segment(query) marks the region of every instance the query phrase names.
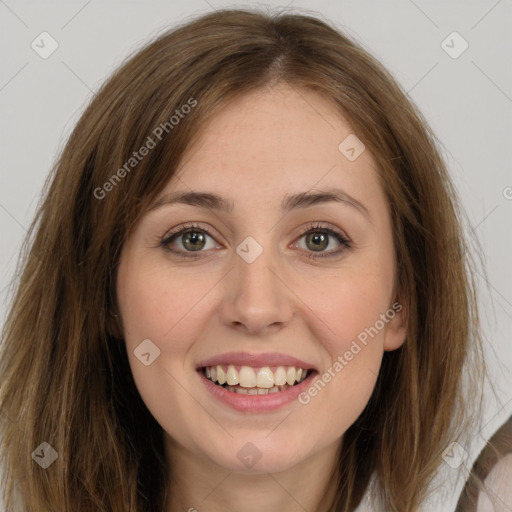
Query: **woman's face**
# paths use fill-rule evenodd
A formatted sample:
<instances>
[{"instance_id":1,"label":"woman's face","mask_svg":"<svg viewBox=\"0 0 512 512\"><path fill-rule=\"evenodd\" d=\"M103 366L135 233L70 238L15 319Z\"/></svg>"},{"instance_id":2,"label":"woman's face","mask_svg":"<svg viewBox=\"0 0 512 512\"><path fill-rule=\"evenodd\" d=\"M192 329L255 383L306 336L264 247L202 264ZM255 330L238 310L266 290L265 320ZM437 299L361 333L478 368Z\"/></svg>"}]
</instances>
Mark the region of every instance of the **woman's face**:
<instances>
[{"instance_id":1,"label":"woman's face","mask_svg":"<svg viewBox=\"0 0 512 512\"><path fill-rule=\"evenodd\" d=\"M395 272L392 232L389 209L375 169L377 165L370 154L352 134L351 128L325 99L312 92L280 86L251 93L227 106L206 125L197 144L190 148L179 169L123 246L117 280L118 303L131 369L142 400L165 431L170 457L178 454L232 471L281 471L324 453L332 453L342 436L363 410L374 388L384 350L398 349L405 337L404 314L393 295ZM172 202L181 194L208 194ZM213 383L211 378L230 382L230 388ZM183 227L189 232L176 234Z\"/></svg>"}]
</instances>

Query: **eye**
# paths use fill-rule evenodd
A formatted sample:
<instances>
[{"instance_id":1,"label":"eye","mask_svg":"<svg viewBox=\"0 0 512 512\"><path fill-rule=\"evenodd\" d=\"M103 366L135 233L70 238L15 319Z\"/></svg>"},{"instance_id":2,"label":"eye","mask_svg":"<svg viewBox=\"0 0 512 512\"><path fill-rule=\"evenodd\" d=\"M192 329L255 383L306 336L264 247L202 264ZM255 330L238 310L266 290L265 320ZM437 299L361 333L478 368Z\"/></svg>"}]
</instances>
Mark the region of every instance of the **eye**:
<instances>
[{"instance_id":1,"label":"eye","mask_svg":"<svg viewBox=\"0 0 512 512\"><path fill-rule=\"evenodd\" d=\"M200 256L197 254L184 254L184 252L200 252L204 249L208 249L215 248L215 244L209 247L207 245L207 239L209 238L213 239L208 230L196 224L188 224L183 226L178 230L171 233L162 240L160 244L166 251L190 257ZM173 245L182 248L178 250L172 247Z\"/></svg>"},{"instance_id":2,"label":"eye","mask_svg":"<svg viewBox=\"0 0 512 512\"><path fill-rule=\"evenodd\" d=\"M314 224L305 228L299 240L304 238L307 253L309 248L313 251L306 256L314 259L317 258L325 258L337 256L342 252L352 247L351 242L338 231L318 224ZM332 245L331 240L334 239L336 244L338 244L337 248L329 251L325 251L326 248Z\"/></svg>"},{"instance_id":3,"label":"eye","mask_svg":"<svg viewBox=\"0 0 512 512\"><path fill-rule=\"evenodd\" d=\"M159 244L165 251L185 257L199 257L201 252L205 249L211 249L217 247L212 236L207 228L196 224L190 223L168 234ZM350 241L339 232L333 229L321 225L317 223L306 227L299 238L300 241L304 237L305 247L300 247L306 252L306 256L314 259L332 257L336 256L347 249L352 247ZM325 250L334 243L337 247L328 251ZM208 248L208 241L209 237L212 241ZM294 246L300 245L295 242Z\"/></svg>"}]
</instances>

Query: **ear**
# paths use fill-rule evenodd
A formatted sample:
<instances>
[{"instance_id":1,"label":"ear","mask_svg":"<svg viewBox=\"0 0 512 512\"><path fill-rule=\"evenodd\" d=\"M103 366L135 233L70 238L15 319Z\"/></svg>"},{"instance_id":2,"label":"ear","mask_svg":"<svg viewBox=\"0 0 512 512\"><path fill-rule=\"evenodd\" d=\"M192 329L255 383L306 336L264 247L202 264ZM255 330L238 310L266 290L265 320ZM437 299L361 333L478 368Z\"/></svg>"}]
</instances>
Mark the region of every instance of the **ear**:
<instances>
[{"instance_id":1,"label":"ear","mask_svg":"<svg viewBox=\"0 0 512 512\"><path fill-rule=\"evenodd\" d=\"M392 351L401 347L406 340L407 330L407 321L408 313L405 301L396 300L390 307L386 315L389 319L388 323L386 327L384 342L384 351Z\"/></svg>"}]
</instances>

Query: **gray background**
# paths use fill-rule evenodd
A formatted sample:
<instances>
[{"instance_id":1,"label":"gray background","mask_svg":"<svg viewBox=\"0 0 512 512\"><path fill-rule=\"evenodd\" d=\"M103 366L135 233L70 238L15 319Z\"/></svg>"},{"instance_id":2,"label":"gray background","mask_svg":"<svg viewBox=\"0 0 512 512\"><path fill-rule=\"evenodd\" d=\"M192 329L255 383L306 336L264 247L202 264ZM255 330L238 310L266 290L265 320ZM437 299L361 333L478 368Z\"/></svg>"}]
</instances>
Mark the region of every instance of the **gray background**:
<instances>
[{"instance_id":1,"label":"gray background","mask_svg":"<svg viewBox=\"0 0 512 512\"><path fill-rule=\"evenodd\" d=\"M463 480L459 477L466 472L485 441L512 412L512 352L510 348L512 328L512 234L510 230L512 214L512 69L512 0L450 1L401 0L382 2L363 0L293 0L289 3L265 2L234 3L220 0L156 1L149 2L104 0L54 1L0 0L0 42L2 61L0 69L1 162L0 171L0 323L4 321L10 294L8 285L13 276L21 240L32 217L44 180L82 110L99 86L122 60L159 32L194 15L229 6L253 6L286 7L294 11L319 13L355 37L389 69L419 106L444 146L444 154L468 215L468 229L478 238L484 250L487 265L479 271L480 290L479 295L491 375L499 395L497 400L487 392L485 419L471 445L466 446L469 455L458 471L443 463L439 490L426 510L453 512ZM58 42L58 48L48 59L42 59L30 45L44 30ZM456 30L470 46L457 58L449 57L441 43ZM447 42L456 51L461 48L461 41Z\"/></svg>"}]
</instances>

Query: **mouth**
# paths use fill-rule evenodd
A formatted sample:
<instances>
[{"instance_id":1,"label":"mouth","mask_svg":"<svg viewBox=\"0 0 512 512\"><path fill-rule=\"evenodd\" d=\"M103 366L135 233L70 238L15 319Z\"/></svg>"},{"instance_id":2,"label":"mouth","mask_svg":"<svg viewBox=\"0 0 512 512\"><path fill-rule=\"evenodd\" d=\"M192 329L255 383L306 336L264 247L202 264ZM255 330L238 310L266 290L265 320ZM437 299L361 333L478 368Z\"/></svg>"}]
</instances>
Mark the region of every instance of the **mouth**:
<instances>
[{"instance_id":1,"label":"mouth","mask_svg":"<svg viewBox=\"0 0 512 512\"><path fill-rule=\"evenodd\" d=\"M236 411L250 414L257 413L269 413L288 406L293 406L301 392L308 388L318 373L317 369L311 364L305 361L284 353L270 352L257 354L248 352L231 352L217 355L205 360L200 361L196 366L196 371L204 385L205 390L215 402Z\"/></svg>"},{"instance_id":2,"label":"mouth","mask_svg":"<svg viewBox=\"0 0 512 512\"><path fill-rule=\"evenodd\" d=\"M204 377L216 385L232 393L247 395L264 395L280 393L301 384L307 377L312 375L315 370L292 366L266 366L258 367L216 364L218 365L201 367L201 371Z\"/></svg>"}]
</instances>

